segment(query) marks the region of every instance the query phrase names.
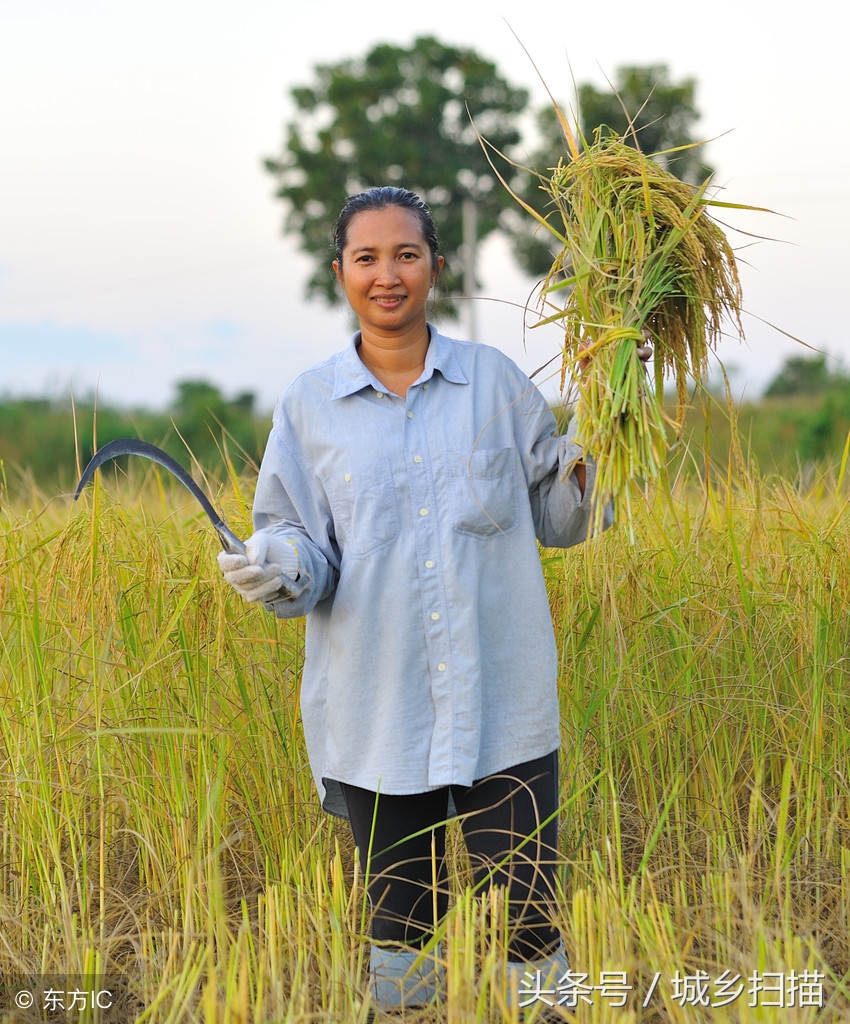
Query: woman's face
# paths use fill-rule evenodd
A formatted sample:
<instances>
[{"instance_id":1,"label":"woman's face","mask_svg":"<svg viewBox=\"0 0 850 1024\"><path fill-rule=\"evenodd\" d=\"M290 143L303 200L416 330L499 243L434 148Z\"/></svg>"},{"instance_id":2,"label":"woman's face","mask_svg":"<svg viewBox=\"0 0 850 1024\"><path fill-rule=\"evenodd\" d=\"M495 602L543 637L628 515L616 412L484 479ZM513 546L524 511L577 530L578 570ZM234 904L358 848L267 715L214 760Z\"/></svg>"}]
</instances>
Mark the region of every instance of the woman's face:
<instances>
[{"instance_id":1,"label":"woman's face","mask_svg":"<svg viewBox=\"0 0 850 1024\"><path fill-rule=\"evenodd\" d=\"M427 298L443 264L443 258L438 256L435 266L418 217L414 212L398 206L390 206L380 209L362 211L353 217L348 226L347 238L341 261L333 261L333 267L350 305L359 320L361 331L384 334L402 332L424 324Z\"/></svg>"}]
</instances>

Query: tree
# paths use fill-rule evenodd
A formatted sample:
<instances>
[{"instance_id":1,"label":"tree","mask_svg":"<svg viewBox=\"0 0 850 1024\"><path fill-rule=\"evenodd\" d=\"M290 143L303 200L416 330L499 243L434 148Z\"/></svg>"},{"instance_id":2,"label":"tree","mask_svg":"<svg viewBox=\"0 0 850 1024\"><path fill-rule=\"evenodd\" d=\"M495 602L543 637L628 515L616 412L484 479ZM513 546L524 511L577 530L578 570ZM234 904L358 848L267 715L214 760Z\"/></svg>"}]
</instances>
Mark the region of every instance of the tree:
<instances>
[{"instance_id":1,"label":"tree","mask_svg":"<svg viewBox=\"0 0 850 1024\"><path fill-rule=\"evenodd\" d=\"M255 414L255 395L251 392L242 392L232 399L226 399L217 386L201 378L176 382L177 395L170 409L172 422L178 431L182 447L186 446L200 462L210 465L220 460L220 448L223 442L228 443L230 456L240 463L244 458L256 460L263 447Z\"/></svg>"},{"instance_id":2,"label":"tree","mask_svg":"<svg viewBox=\"0 0 850 1024\"><path fill-rule=\"evenodd\" d=\"M712 169L702 161L702 148L698 146L674 152L669 151L684 146L694 146L692 130L700 115L695 105L696 82L692 77L677 83L670 82L668 67L662 64L644 66L623 66L617 69L613 90L599 90L591 84L580 85L578 92L579 107L582 133L590 141L598 129L606 127L646 154L654 157L660 165L684 181L701 185L712 173Z\"/></svg>"},{"instance_id":3,"label":"tree","mask_svg":"<svg viewBox=\"0 0 850 1024\"><path fill-rule=\"evenodd\" d=\"M666 151L694 144L692 130L700 115L695 105L695 80L689 77L678 83L670 82L667 65L655 64L642 67L628 65L617 68L612 89L599 90L591 84L581 84L577 89L580 137L590 143L594 141L597 132L610 132L657 160L660 165L683 180L696 184L705 181L713 171L702 161L702 147L689 148L673 153ZM536 173L526 176L521 192L524 199L542 214L546 215L546 198L540 189L539 175L546 177L559 158L568 159L568 150L553 106L548 106L537 114L537 132L541 141L529 166ZM554 239L545 237L547 232L537 230L532 236L526 223L515 225L515 249L522 266L534 276L544 275L552 264ZM569 106L562 106L563 113L568 114Z\"/></svg>"},{"instance_id":4,"label":"tree","mask_svg":"<svg viewBox=\"0 0 850 1024\"><path fill-rule=\"evenodd\" d=\"M498 228L503 211L514 202L498 182L479 143L477 131L501 152L509 152L519 140L518 119L528 103L527 90L513 87L497 73L495 66L471 50L445 46L432 37L419 37L409 50L388 44L377 45L365 57L317 67L315 84L291 89L298 116L287 126L282 156L265 161L266 169L278 179L277 195L287 206L283 230L301 235L301 249L314 259L315 269L307 284L307 293L324 297L331 305L340 298L330 267L332 223L346 196L376 185L395 185L413 189L429 204L439 231L446 262L441 291L450 294L461 291L464 200L474 199L479 240Z\"/></svg>"},{"instance_id":5,"label":"tree","mask_svg":"<svg viewBox=\"0 0 850 1024\"><path fill-rule=\"evenodd\" d=\"M825 353L813 357L797 356L788 357L777 375L771 380L764 393L766 398L819 394L832 389L845 388L850 381L842 372L831 370L827 365Z\"/></svg>"}]
</instances>

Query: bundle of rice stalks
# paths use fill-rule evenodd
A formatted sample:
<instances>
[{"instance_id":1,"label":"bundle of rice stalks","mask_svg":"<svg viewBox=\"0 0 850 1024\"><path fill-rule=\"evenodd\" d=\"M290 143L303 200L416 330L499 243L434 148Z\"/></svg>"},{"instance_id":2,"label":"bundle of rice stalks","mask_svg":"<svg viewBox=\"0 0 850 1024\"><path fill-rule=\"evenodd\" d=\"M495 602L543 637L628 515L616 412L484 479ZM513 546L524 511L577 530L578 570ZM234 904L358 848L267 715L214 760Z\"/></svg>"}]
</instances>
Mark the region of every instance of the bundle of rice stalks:
<instances>
[{"instance_id":1,"label":"bundle of rice stalks","mask_svg":"<svg viewBox=\"0 0 850 1024\"><path fill-rule=\"evenodd\" d=\"M630 521L630 482L655 479L664 465L670 441L681 431L686 408L688 380L702 384L708 368L708 355L721 337L723 320L728 317L741 336L741 290L734 254L721 228L708 216L707 206L731 206L709 198L706 189L686 184L618 136L604 137L599 131L593 143L579 148L559 110L568 145L568 159L561 159L541 185L550 198L552 211L545 218L522 203L559 241L561 248L542 287L543 316L537 326L557 322L564 328L563 367L576 370L578 435L597 463L594 526L599 528L606 505L614 499ZM664 413L664 380L674 379L677 398L675 415ZM654 381L650 381L637 349L649 341L654 349Z\"/></svg>"}]
</instances>

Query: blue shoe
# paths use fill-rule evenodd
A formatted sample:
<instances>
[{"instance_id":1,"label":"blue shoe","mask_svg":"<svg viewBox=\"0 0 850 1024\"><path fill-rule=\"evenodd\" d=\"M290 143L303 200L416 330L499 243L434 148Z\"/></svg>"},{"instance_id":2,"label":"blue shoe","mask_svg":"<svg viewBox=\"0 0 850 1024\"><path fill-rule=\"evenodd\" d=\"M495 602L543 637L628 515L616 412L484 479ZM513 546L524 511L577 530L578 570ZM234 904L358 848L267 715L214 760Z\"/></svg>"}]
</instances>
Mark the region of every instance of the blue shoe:
<instances>
[{"instance_id":1,"label":"blue shoe","mask_svg":"<svg viewBox=\"0 0 850 1024\"><path fill-rule=\"evenodd\" d=\"M435 951L420 951L397 947L383 947L372 944L370 952L370 987L372 1002L376 1009L383 1011L396 1011L418 1007L424 1007L436 1001L442 988L442 970Z\"/></svg>"}]
</instances>

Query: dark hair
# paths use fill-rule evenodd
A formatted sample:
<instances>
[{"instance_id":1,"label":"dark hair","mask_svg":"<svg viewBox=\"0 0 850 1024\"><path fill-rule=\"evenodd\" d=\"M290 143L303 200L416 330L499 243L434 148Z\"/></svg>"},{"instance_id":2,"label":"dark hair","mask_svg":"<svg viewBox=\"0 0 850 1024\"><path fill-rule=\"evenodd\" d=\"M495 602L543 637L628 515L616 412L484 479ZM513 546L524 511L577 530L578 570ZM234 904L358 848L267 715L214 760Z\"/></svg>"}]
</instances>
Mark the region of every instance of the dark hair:
<instances>
[{"instance_id":1,"label":"dark hair","mask_svg":"<svg viewBox=\"0 0 850 1024\"><path fill-rule=\"evenodd\" d=\"M432 264L436 268L439 246L436 228L429 208L421 198L409 190L392 186L382 186L371 188L358 194L349 196L341 210L333 229L333 245L336 258L341 264L343 250L346 244L349 225L354 216L362 212L395 206L412 211L419 219L424 238L431 252Z\"/></svg>"}]
</instances>

